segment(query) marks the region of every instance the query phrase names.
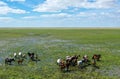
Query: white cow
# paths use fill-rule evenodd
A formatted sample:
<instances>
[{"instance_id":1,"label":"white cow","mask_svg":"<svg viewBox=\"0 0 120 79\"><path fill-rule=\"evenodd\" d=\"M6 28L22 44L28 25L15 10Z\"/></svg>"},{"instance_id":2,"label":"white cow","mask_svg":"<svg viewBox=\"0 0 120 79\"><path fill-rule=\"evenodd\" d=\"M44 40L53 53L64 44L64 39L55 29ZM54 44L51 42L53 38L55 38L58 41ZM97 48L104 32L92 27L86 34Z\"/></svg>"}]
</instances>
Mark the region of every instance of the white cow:
<instances>
[{"instance_id":1,"label":"white cow","mask_svg":"<svg viewBox=\"0 0 120 79\"><path fill-rule=\"evenodd\" d=\"M22 54L20 51L18 55L21 56Z\"/></svg>"},{"instance_id":2,"label":"white cow","mask_svg":"<svg viewBox=\"0 0 120 79\"><path fill-rule=\"evenodd\" d=\"M82 60L78 60L80 61L77 61L77 65L79 66L82 65L83 61Z\"/></svg>"},{"instance_id":3,"label":"white cow","mask_svg":"<svg viewBox=\"0 0 120 79\"><path fill-rule=\"evenodd\" d=\"M58 60L57 58L57 63L59 66L62 60L60 57Z\"/></svg>"},{"instance_id":4,"label":"white cow","mask_svg":"<svg viewBox=\"0 0 120 79\"><path fill-rule=\"evenodd\" d=\"M14 57L18 56L16 55L18 54L14 53Z\"/></svg>"},{"instance_id":5,"label":"white cow","mask_svg":"<svg viewBox=\"0 0 120 79\"><path fill-rule=\"evenodd\" d=\"M66 60L70 60L72 58L70 56L66 56Z\"/></svg>"}]
</instances>

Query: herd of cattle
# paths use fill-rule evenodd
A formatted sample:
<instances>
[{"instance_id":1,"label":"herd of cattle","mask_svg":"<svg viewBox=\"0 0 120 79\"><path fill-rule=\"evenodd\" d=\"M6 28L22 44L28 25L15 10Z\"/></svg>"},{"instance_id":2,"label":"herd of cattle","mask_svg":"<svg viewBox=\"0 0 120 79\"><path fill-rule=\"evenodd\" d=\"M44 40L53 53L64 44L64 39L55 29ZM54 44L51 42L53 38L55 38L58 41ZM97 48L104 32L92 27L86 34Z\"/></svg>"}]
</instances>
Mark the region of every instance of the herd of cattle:
<instances>
[{"instance_id":1,"label":"herd of cattle","mask_svg":"<svg viewBox=\"0 0 120 79\"><path fill-rule=\"evenodd\" d=\"M24 60L28 58L30 61L35 61L36 62L41 60L39 59L38 58L37 54L28 52L26 56L26 54L22 54L20 51L18 54L16 53L15 52L13 57L9 57L5 59L5 64L11 65L13 61L14 63L16 60L18 64L22 64Z\"/></svg>"},{"instance_id":2,"label":"herd of cattle","mask_svg":"<svg viewBox=\"0 0 120 79\"><path fill-rule=\"evenodd\" d=\"M63 70L68 71L69 71L69 67L72 66L76 66L76 65L80 68L82 69L83 68L89 65L97 66L96 65L96 61L100 61L101 55L99 54L94 54L92 57L92 62L90 61L87 55L84 55L81 60L79 60L77 59L81 56L80 55L68 56L66 56L65 60L61 59L62 58L57 59L57 66L58 64L62 72ZM12 58L6 58L5 60L5 64L11 65L13 61L14 63L15 61L19 64L23 64L23 62L25 59L29 59L29 61L36 61L34 62L40 61L40 60L37 54L28 52L27 54L22 54L20 51L18 54L16 53L15 52Z\"/></svg>"},{"instance_id":3,"label":"herd of cattle","mask_svg":"<svg viewBox=\"0 0 120 79\"><path fill-rule=\"evenodd\" d=\"M76 66L77 65L80 69L81 67L81 69L90 65L94 65L93 66L98 68L98 66L96 66L96 61L100 61L101 55L99 54L94 54L92 57L92 62L90 61L87 55L84 55L82 59L83 60L79 60L77 59L81 56L80 55L76 56L78 55L72 56L66 56L65 60L64 60L60 58L57 60L57 64L58 64L62 72L64 70L69 71L69 67L72 66Z\"/></svg>"}]
</instances>

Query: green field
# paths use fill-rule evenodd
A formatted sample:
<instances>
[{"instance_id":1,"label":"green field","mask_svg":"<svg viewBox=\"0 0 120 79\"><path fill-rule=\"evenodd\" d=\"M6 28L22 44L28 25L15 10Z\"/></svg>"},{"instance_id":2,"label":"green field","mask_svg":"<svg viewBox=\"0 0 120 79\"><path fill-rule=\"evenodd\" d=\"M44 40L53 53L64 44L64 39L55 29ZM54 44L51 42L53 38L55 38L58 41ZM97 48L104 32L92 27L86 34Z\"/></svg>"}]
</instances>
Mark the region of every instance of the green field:
<instances>
[{"instance_id":1,"label":"green field","mask_svg":"<svg viewBox=\"0 0 120 79\"><path fill-rule=\"evenodd\" d=\"M0 31L0 79L120 79L120 29L73 29L75 28L67 29L68 28L62 29L42 29L36 28L32 29L19 29L1 28ZM56 64L56 60L59 58L66 59L64 58L68 55L72 56L74 55L78 55L82 56L78 59L81 60L83 55L87 54L88 55L90 60L92 60L91 58L93 54L101 54L102 56L101 61L96 63L98 67L99 65L100 69L97 69L91 66L88 66L88 67L84 69L80 69L76 66L77 67L70 67L70 71L68 72L61 72L58 65ZM25 60L22 65L18 65L17 62L14 62L13 65L5 65L4 63L4 59L8 57L12 57L14 52L18 53L19 52L26 53L29 51L34 52L39 55L38 56L42 60L37 63L33 62L28 62L28 59Z\"/></svg>"}]
</instances>

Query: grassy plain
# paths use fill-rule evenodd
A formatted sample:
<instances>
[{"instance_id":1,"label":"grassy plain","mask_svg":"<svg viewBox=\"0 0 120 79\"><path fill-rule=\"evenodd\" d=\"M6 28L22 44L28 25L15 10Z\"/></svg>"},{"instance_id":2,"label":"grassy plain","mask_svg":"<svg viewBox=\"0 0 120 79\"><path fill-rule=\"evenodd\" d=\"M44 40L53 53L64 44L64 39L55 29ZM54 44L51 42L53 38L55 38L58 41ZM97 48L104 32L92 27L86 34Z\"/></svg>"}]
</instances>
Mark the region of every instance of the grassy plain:
<instances>
[{"instance_id":1,"label":"grassy plain","mask_svg":"<svg viewBox=\"0 0 120 79\"><path fill-rule=\"evenodd\" d=\"M70 29L64 28L66 29L60 29L54 28L56 29L41 29L37 28L25 29L23 28L19 29L5 28L7 29L1 28L0 31L0 79L119 79L120 77L120 29L73 29L75 28ZM59 58L66 59L64 58L68 55L75 55L75 54L79 55L80 53L81 57L78 59L81 60L83 55L88 54L90 61L93 54L101 54L102 56L101 61L96 63L100 68L101 69L97 69L91 66L81 70L76 67L70 67L70 72L61 72L59 68L56 64L56 60ZM19 52L26 53L29 51L34 52L38 54L41 61L37 63L33 62L28 62L28 58L24 61L23 65L18 65L16 61L13 65L5 65L3 60L7 57L12 57L14 52L18 53Z\"/></svg>"}]
</instances>

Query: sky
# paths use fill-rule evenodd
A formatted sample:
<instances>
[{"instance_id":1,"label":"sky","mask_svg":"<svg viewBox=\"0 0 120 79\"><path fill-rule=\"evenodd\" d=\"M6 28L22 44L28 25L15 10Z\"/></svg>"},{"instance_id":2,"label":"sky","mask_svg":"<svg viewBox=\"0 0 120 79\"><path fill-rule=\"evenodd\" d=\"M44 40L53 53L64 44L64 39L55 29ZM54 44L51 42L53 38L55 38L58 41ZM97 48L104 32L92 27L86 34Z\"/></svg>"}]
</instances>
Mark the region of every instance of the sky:
<instances>
[{"instance_id":1,"label":"sky","mask_svg":"<svg viewBox=\"0 0 120 79\"><path fill-rule=\"evenodd\" d=\"M120 0L0 0L0 27L120 27Z\"/></svg>"}]
</instances>

